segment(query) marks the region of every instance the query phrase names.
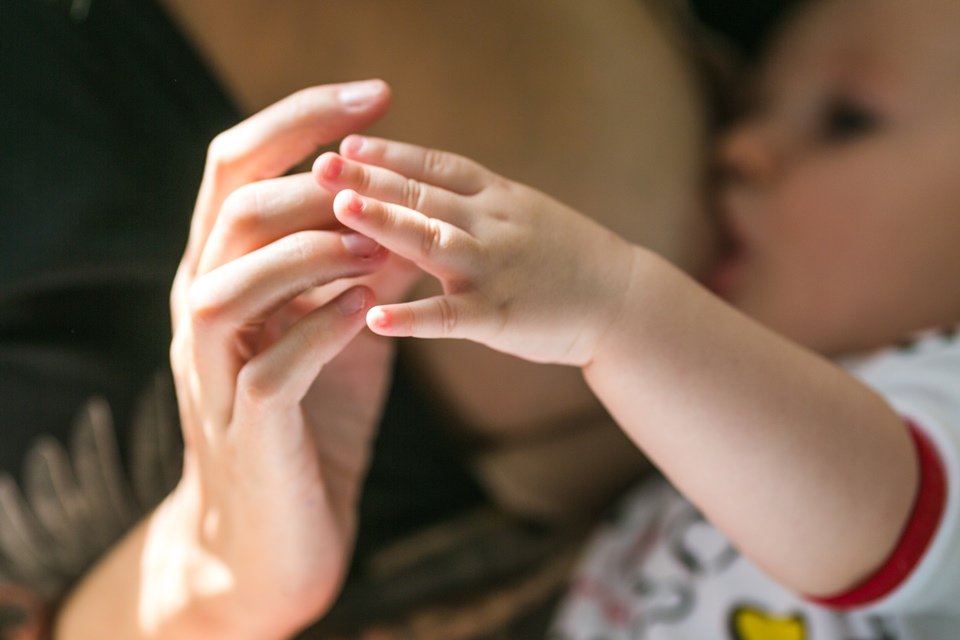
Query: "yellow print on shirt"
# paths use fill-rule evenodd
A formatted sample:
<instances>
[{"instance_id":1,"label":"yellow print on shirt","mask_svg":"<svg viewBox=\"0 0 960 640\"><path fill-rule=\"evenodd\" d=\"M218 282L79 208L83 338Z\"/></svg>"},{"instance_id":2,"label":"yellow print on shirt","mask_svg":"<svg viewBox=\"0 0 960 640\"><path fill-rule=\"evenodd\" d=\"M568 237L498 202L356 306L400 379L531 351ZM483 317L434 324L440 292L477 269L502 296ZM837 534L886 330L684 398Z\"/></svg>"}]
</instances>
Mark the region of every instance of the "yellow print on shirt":
<instances>
[{"instance_id":1,"label":"yellow print on shirt","mask_svg":"<svg viewBox=\"0 0 960 640\"><path fill-rule=\"evenodd\" d=\"M807 640L806 627L803 617L795 614L790 616L773 616L758 608L749 606L743 606L733 610L730 621L733 640Z\"/></svg>"}]
</instances>

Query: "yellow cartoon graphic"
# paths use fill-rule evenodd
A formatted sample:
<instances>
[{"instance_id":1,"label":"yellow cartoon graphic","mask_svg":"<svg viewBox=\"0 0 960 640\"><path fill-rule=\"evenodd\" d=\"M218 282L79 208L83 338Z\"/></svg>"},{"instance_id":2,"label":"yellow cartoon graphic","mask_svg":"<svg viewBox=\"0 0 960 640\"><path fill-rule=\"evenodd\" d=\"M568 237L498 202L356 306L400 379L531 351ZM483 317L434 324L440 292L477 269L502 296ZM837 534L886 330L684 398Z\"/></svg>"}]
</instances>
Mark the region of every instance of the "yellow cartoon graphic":
<instances>
[{"instance_id":1,"label":"yellow cartoon graphic","mask_svg":"<svg viewBox=\"0 0 960 640\"><path fill-rule=\"evenodd\" d=\"M735 609L732 613L730 623L733 640L806 640L806 626L801 615L794 615L783 617L771 615L755 607L745 606Z\"/></svg>"}]
</instances>

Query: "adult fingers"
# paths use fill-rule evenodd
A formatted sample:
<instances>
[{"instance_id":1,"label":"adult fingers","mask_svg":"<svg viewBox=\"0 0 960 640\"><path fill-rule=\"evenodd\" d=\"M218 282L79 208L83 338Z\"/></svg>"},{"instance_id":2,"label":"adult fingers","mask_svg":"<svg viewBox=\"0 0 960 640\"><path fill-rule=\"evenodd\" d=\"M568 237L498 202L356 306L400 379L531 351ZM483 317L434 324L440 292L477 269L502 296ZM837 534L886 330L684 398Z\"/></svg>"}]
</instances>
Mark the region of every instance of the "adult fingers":
<instances>
[{"instance_id":1,"label":"adult fingers","mask_svg":"<svg viewBox=\"0 0 960 640\"><path fill-rule=\"evenodd\" d=\"M330 229L341 226L334 216L332 208L333 194L317 186L312 175L304 173L256 182L242 186L231 193L225 200L202 252L197 273L206 273L232 260L298 231Z\"/></svg>"},{"instance_id":2,"label":"adult fingers","mask_svg":"<svg viewBox=\"0 0 960 640\"><path fill-rule=\"evenodd\" d=\"M309 289L345 278L355 277L371 273L381 266L387 254L368 238L350 233L306 231L293 234L233 261L196 279L190 289L190 308L194 323L203 326L242 328L259 324L277 309Z\"/></svg>"},{"instance_id":3,"label":"adult fingers","mask_svg":"<svg viewBox=\"0 0 960 640\"><path fill-rule=\"evenodd\" d=\"M276 177L283 174L320 146L367 125L383 115L389 103L389 87L379 79L362 82L321 86L305 89L289 96L217 136L209 147L205 169L192 222L186 256L190 268L194 270L221 205L229 193L249 182Z\"/></svg>"},{"instance_id":4,"label":"adult fingers","mask_svg":"<svg viewBox=\"0 0 960 640\"><path fill-rule=\"evenodd\" d=\"M189 289L189 326L184 334L190 337L190 359L195 380L194 397L202 397L203 421L215 425L228 425L232 409L236 376L243 364L255 356L263 324L272 314L307 290L336 280L368 274L381 267L387 255L366 237L329 232L309 231L293 234L231 262L196 279Z\"/></svg>"},{"instance_id":5,"label":"adult fingers","mask_svg":"<svg viewBox=\"0 0 960 640\"><path fill-rule=\"evenodd\" d=\"M372 292L365 287L353 287L326 305L309 313L292 326L278 341L246 363L239 374L236 398L235 414L241 418L273 409L293 406L304 397L322 368L348 344L364 326L362 312L368 309L373 299Z\"/></svg>"},{"instance_id":6,"label":"adult fingers","mask_svg":"<svg viewBox=\"0 0 960 640\"><path fill-rule=\"evenodd\" d=\"M412 261L425 271L441 279L462 277L475 271L479 261L480 248L477 240L464 230L443 220L432 218L418 211L358 194L350 189L338 193L334 200L334 213L343 224L361 233L404 258Z\"/></svg>"},{"instance_id":7,"label":"adult fingers","mask_svg":"<svg viewBox=\"0 0 960 640\"><path fill-rule=\"evenodd\" d=\"M330 152L320 156L314 163L313 173L318 183L334 193L347 189L352 189L362 194L383 201L400 205L446 221L462 228L468 228L472 218L467 203L463 197L450 191L395 172L391 170L346 159L338 154Z\"/></svg>"},{"instance_id":8,"label":"adult fingers","mask_svg":"<svg viewBox=\"0 0 960 640\"><path fill-rule=\"evenodd\" d=\"M362 162L390 169L405 176L464 195L474 195L480 191L498 176L473 160L456 154L368 136L350 135L341 142L340 152L346 157Z\"/></svg>"}]
</instances>

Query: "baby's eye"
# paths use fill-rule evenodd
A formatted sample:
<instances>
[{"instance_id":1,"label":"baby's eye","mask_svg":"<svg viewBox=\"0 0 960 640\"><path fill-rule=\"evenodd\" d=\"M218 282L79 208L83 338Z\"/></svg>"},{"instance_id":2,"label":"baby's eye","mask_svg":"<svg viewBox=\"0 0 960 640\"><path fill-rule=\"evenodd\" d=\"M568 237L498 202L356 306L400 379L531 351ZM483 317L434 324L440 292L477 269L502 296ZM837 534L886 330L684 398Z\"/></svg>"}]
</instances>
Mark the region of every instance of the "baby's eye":
<instances>
[{"instance_id":1,"label":"baby's eye","mask_svg":"<svg viewBox=\"0 0 960 640\"><path fill-rule=\"evenodd\" d=\"M858 103L845 99L838 99L828 105L824 113L823 118L821 136L827 142L834 143L845 142L862 136L875 130L879 123L879 118L872 110Z\"/></svg>"}]
</instances>

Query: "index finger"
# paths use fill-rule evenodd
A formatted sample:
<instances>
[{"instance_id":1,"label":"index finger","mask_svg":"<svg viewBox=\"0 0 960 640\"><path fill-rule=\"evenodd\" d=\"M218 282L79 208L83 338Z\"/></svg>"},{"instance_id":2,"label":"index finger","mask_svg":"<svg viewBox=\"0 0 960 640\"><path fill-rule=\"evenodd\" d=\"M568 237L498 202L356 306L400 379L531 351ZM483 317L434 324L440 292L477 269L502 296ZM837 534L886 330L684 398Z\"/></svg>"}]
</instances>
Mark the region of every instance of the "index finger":
<instances>
[{"instance_id":1,"label":"index finger","mask_svg":"<svg viewBox=\"0 0 960 640\"><path fill-rule=\"evenodd\" d=\"M223 202L230 193L245 184L282 175L318 148L371 123L383 115L389 104L390 93L388 85L379 79L358 82L312 87L293 94L250 117L216 137L210 147L191 226L187 256L194 268Z\"/></svg>"},{"instance_id":2,"label":"index finger","mask_svg":"<svg viewBox=\"0 0 960 640\"><path fill-rule=\"evenodd\" d=\"M343 156L368 164L388 169L407 177L463 195L474 195L488 185L495 174L474 161L456 154L394 141L366 136L350 135L342 141L340 151Z\"/></svg>"}]
</instances>

